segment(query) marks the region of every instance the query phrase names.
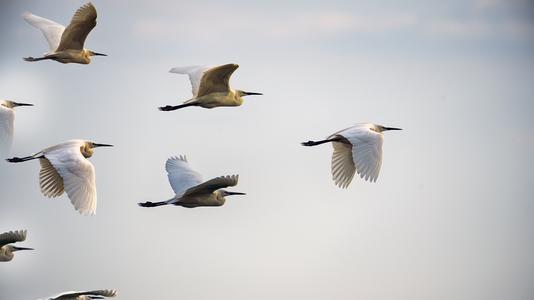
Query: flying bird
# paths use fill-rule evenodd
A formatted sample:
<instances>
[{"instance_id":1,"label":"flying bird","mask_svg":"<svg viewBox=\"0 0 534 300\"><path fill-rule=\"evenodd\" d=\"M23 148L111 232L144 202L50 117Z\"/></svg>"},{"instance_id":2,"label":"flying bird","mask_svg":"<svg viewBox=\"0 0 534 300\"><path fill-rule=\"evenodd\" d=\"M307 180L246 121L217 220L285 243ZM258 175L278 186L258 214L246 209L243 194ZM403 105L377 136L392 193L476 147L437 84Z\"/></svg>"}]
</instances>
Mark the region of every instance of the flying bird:
<instances>
[{"instance_id":1,"label":"flying bird","mask_svg":"<svg viewBox=\"0 0 534 300\"><path fill-rule=\"evenodd\" d=\"M12 231L0 234L0 262L4 262L12 260L14 256L14 252L24 250L35 250L31 248L17 247L9 244L18 242L25 241L27 232L26 230L20 230L18 231Z\"/></svg>"},{"instance_id":2,"label":"flying bird","mask_svg":"<svg viewBox=\"0 0 534 300\"><path fill-rule=\"evenodd\" d=\"M116 290L95 290L93 291L74 291L64 292L60 294L43 299L44 300L86 300L99 299L103 299L107 297L115 297L117 294Z\"/></svg>"},{"instance_id":3,"label":"flying bird","mask_svg":"<svg viewBox=\"0 0 534 300\"><path fill-rule=\"evenodd\" d=\"M245 195L245 193L227 191L222 189L224 188L237 185L238 181L238 175L222 176L204 182L201 175L190 167L185 156L180 156L176 157L172 157L168 159L165 166L170 184L176 196L166 201L156 202L147 202L137 204L142 207L152 207L166 205L171 205L180 206L188 208L193 208L201 206L222 206L225 202L225 197L232 195Z\"/></svg>"},{"instance_id":4,"label":"flying bird","mask_svg":"<svg viewBox=\"0 0 534 300\"><path fill-rule=\"evenodd\" d=\"M65 27L53 21L25 12L23 15L24 20L41 31L45 37L49 45L50 52L44 54L44 56L36 58L32 57L23 58L26 61L32 62L49 59L64 63L70 63L89 64L91 61L91 56L107 56L106 54L98 53L84 48L84 44L87 37L90 32L96 25L97 14L96 9L92 3L87 3L78 9L74 15L69 26Z\"/></svg>"},{"instance_id":5,"label":"flying bird","mask_svg":"<svg viewBox=\"0 0 534 300\"><path fill-rule=\"evenodd\" d=\"M24 106L33 106L33 104L24 103L20 103L12 101L6 100L0 100L0 154L4 154L8 153L11 148L14 132L15 107Z\"/></svg>"},{"instance_id":6,"label":"flying bird","mask_svg":"<svg viewBox=\"0 0 534 300\"><path fill-rule=\"evenodd\" d=\"M171 111L190 106L199 106L205 108L211 108L223 106L240 106L243 102L242 97L252 95L262 95L262 93L251 92L247 92L230 88L229 83L230 77L235 70L239 67L237 64L228 64L215 67L197 66L179 67L173 68L168 72L189 75L192 87L193 98L184 102L184 104L173 106L167 105L158 109L162 111Z\"/></svg>"},{"instance_id":7,"label":"flying bird","mask_svg":"<svg viewBox=\"0 0 534 300\"><path fill-rule=\"evenodd\" d=\"M383 136L382 132L390 130L401 130L400 128L388 127L370 123L362 123L337 132L331 135L324 140L303 142L302 146L314 146L326 143L331 142L334 150L332 157L331 166L332 177L336 185L342 188L347 188L351 181L356 171L361 178L367 181L376 182L378 177L382 161L382 152Z\"/></svg>"},{"instance_id":8,"label":"flying bird","mask_svg":"<svg viewBox=\"0 0 534 300\"><path fill-rule=\"evenodd\" d=\"M97 196L95 178L95 171L93 166L87 158L91 157L94 152L94 148L101 147L109 147L113 145L100 144L89 141L81 140L70 140L70 141L50 147L30 156L20 158L18 157L7 159L7 162L16 163L39 159L41 167L39 174L39 178L41 190L44 195L49 198L61 196L65 191L77 211L84 215L92 215L96 214Z\"/></svg>"}]
</instances>

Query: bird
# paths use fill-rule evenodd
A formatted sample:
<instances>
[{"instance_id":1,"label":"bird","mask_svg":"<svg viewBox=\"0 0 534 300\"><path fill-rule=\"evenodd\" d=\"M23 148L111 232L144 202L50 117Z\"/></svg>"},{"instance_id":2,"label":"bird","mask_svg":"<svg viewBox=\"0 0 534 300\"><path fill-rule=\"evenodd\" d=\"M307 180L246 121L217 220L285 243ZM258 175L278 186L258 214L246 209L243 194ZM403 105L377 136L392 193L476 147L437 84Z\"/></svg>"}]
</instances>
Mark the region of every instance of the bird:
<instances>
[{"instance_id":1,"label":"bird","mask_svg":"<svg viewBox=\"0 0 534 300\"><path fill-rule=\"evenodd\" d=\"M8 162L17 163L39 159L41 167L39 174L39 178L41 191L45 196L51 198L61 196L65 191L74 207L81 215L96 215L97 196L95 178L95 171L93 166L87 158L91 157L94 152L94 148L101 147L112 147L113 145L105 144L101 144L89 141L76 139L68 141L42 150L35 154L25 157L16 157L7 159Z\"/></svg>"},{"instance_id":2,"label":"bird","mask_svg":"<svg viewBox=\"0 0 534 300\"><path fill-rule=\"evenodd\" d=\"M52 296L41 300L86 300L99 299L103 299L107 297L114 297L118 294L116 290L95 290L93 291L74 291L64 292L57 295Z\"/></svg>"},{"instance_id":3,"label":"bird","mask_svg":"<svg viewBox=\"0 0 534 300\"><path fill-rule=\"evenodd\" d=\"M8 153L11 148L14 132L15 107L24 106L33 106L33 104L25 103L20 103L8 100L0 100L0 153L4 154Z\"/></svg>"},{"instance_id":4,"label":"bird","mask_svg":"<svg viewBox=\"0 0 534 300\"><path fill-rule=\"evenodd\" d=\"M25 241L27 233L27 230L20 230L16 231L11 231L4 233L0 234L0 262L4 262L11 261L14 256L14 252L24 250L34 250L33 248L17 247L9 244L18 242Z\"/></svg>"},{"instance_id":5,"label":"bird","mask_svg":"<svg viewBox=\"0 0 534 300\"><path fill-rule=\"evenodd\" d=\"M356 171L364 181L376 182L381 167L382 159L382 152L383 136L382 132L392 130L403 130L399 128L390 127L369 123L361 123L337 132L320 141L309 141L301 143L304 146L315 146L326 143L331 142L334 150L332 157L331 164L332 179L337 186L341 188L348 188Z\"/></svg>"},{"instance_id":6,"label":"bird","mask_svg":"<svg viewBox=\"0 0 534 300\"><path fill-rule=\"evenodd\" d=\"M158 109L162 111L171 111L190 106L198 106L211 109L211 108L225 106L240 106L243 102L242 97L252 95L264 95L261 93L251 92L247 92L240 90L230 88L229 83L230 77L235 70L239 67L237 64L227 64L214 67L200 66L174 67L168 72L189 75L192 87L193 98L184 102L183 104L174 106L168 105Z\"/></svg>"},{"instance_id":7,"label":"bird","mask_svg":"<svg viewBox=\"0 0 534 300\"><path fill-rule=\"evenodd\" d=\"M188 208L192 208L204 206L222 206L225 202L225 197L232 195L245 195L245 193L227 191L222 189L224 188L237 185L238 181L238 175L224 176L217 177L207 181L203 182L202 176L191 168L185 156L182 155L169 158L166 162L165 166L167 173L169 182L176 196L166 201L137 203L142 207L153 207L165 205L171 205L180 206Z\"/></svg>"},{"instance_id":8,"label":"bird","mask_svg":"<svg viewBox=\"0 0 534 300\"><path fill-rule=\"evenodd\" d=\"M74 15L70 23L66 28L62 25L48 19L34 15L29 12L25 12L22 16L29 24L39 29L45 37L49 45L50 52L44 54L44 56L36 58L32 57L28 57L24 58L25 61L32 62L50 59L66 64L67 63L89 64L91 61L91 56L107 56L106 54L95 52L84 48L84 43L89 33L96 25L97 12L95 6L89 2L78 9Z\"/></svg>"}]
</instances>

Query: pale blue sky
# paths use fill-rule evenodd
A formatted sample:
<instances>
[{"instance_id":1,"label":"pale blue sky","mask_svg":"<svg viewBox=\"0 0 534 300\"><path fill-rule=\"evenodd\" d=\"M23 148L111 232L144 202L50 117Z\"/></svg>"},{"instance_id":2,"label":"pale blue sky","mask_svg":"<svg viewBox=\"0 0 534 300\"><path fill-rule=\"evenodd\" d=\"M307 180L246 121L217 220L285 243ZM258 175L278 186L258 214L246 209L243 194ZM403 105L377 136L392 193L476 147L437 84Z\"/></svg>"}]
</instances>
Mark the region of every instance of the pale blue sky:
<instances>
[{"instance_id":1,"label":"pale blue sky","mask_svg":"<svg viewBox=\"0 0 534 300\"><path fill-rule=\"evenodd\" d=\"M110 56L94 58L91 65L64 65L54 62L26 63L21 57L41 55L48 47L41 33L20 18L24 10L66 24L83 1L0 1L0 98L35 103L35 107L18 109L13 155L22 156L74 137L115 144L116 148L98 149L92 160L97 172L98 206L96 217L78 216L65 196L48 200L38 190L38 162L13 165L0 162L0 231L28 229L26 245L37 250L18 254L12 262L0 264L0 300L36 299L65 290L118 288L121 299L207 299L265 299L474 300L531 299L534 295L533 175L534 154L534 9L530 1L481 0L465 1L135 1L93 1L98 11L98 25L87 38L86 47ZM376 184L355 179L346 191L333 186L330 173L331 146L304 148L298 143L323 137L352 124L367 121L406 129L385 134L383 168ZM164 170L165 159L176 154L186 154L192 166L207 178L234 173L240 174L240 184L232 190L246 192L248 196L229 198L224 207L189 209L174 207L141 209L136 202L165 200L173 195ZM266 94L247 98L242 107L212 109L189 108L170 113L157 112L156 107L190 98L190 85L186 76L167 73L172 66L221 63L239 63L230 83L237 88Z\"/></svg>"}]
</instances>

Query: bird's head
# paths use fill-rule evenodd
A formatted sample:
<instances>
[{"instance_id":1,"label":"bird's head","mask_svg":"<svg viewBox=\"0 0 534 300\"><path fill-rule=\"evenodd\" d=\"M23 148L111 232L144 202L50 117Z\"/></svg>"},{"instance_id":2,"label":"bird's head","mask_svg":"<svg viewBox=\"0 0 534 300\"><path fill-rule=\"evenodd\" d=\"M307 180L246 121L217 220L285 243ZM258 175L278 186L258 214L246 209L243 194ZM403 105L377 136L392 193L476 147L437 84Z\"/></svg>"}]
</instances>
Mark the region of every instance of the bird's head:
<instances>
[{"instance_id":1,"label":"bird's head","mask_svg":"<svg viewBox=\"0 0 534 300\"><path fill-rule=\"evenodd\" d=\"M91 141L87 141L81 146L80 150L82 154L85 158L88 158L92 156L94 152L93 148L104 147L113 147L113 145L107 144L96 143Z\"/></svg>"},{"instance_id":2,"label":"bird's head","mask_svg":"<svg viewBox=\"0 0 534 300\"><path fill-rule=\"evenodd\" d=\"M5 101L0 101L0 105L1 105L8 108L13 108L21 106L33 106L33 104L25 103L21 103L8 100L3 100Z\"/></svg>"},{"instance_id":3,"label":"bird's head","mask_svg":"<svg viewBox=\"0 0 534 300\"><path fill-rule=\"evenodd\" d=\"M7 247L10 252L13 252L25 250L34 250L33 248L19 247L11 245L8 245Z\"/></svg>"},{"instance_id":4,"label":"bird's head","mask_svg":"<svg viewBox=\"0 0 534 300\"><path fill-rule=\"evenodd\" d=\"M240 90L236 90L237 95L240 97L248 96L253 95L263 95L262 93L252 92L247 92Z\"/></svg>"},{"instance_id":5,"label":"bird's head","mask_svg":"<svg viewBox=\"0 0 534 300\"><path fill-rule=\"evenodd\" d=\"M374 128L371 128L371 129L380 133L385 131L392 130L403 130L400 128L392 127L388 127L380 125L374 125Z\"/></svg>"}]
</instances>

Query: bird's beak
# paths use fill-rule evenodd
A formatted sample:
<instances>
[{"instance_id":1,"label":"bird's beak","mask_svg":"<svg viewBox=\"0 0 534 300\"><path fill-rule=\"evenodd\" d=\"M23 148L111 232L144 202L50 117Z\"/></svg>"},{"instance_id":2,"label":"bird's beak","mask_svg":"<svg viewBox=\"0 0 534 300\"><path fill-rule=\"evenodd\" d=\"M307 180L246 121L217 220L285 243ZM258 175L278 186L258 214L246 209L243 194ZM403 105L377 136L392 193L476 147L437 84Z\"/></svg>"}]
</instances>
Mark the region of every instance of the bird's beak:
<instances>
[{"instance_id":1,"label":"bird's beak","mask_svg":"<svg viewBox=\"0 0 534 300\"><path fill-rule=\"evenodd\" d=\"M19 247L13 246L12 248L12 252L16 251L25 250L35 250L32 248Z\"/></svg>"},{"instance_id":2,"label":"bird's beak","mask_svg":"<svg viewBox=\"0 0 534 300\"><path fill-rule=\"evenodd\" d=\"M227 192L229 191L225 192L228 194L226 195L246 195L246 193L236 192Z\"/></svg>"},{"instance_id":3,"label":"bird's beak","mask_svg":"<svg viewBox=\"0 0 534 300\"><path fill-rule=\"evenodd\" d=\"M91 53L95 56L109 56L107 54L99 53L95 52Z\"/></svg>"},{"instance_id":4,"label":"bird's beak","mask_svg":"<svg viewBox=\"0 0 534 300\"><path fill-rule=\"evenodd\" d=\"M93 143L93 148L100 147L113 147L113 145L109 144L105 144Z\"/></svg>"},{"instance_id":5,"label":"bird's beak","mask_svg":"<svg viewBox=\"0 0 534 300\"><path fill-rule=\"evenodd\" d=\"M263 95L262 93L250 92L244 92L244 96L255 95Z\"/></svg>"},{"instance_id":6,"label":"bird's beak","mask_svg":"<svg viewBox=\"0 0 534 300\"><path fill-rule=\"evenodd\" d=\"M24 106L34 106L33 104L27 103L23 103L13 102L13 107Z\"/></svg>"},{"instance_id":7,"label":"bird's beak","mask_svg":"<svg viewBox=\"0 0 534 300\"><path fill-rule=\"evenodd\" d=\"M383 127L383 131L394 130L402 130L401 128L389 127Z\"/></svg>"}]
</instances>

